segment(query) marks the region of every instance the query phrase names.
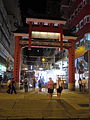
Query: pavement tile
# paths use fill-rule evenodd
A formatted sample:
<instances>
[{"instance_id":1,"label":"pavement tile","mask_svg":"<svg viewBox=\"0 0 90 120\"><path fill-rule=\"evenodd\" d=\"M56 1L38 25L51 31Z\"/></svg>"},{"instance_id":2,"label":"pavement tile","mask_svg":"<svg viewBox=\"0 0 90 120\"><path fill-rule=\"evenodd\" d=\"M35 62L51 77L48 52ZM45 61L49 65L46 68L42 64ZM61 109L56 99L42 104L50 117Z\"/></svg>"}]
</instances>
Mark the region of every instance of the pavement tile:
<instances>
[{"instance_id":1,"label":"pavement tile","mask_svg":"<svg viewBox=\"0 0 90 120\"><path fill-rule=\"evenodd\" d=\"M6 119L32 119L30 118L36 119L40 118L41 119L56 119L54 118L61 119L68 119L73 118L71 119L80 118L90 118L90 116L89 107L82 107L78 105L81 104L87 104L88 102L88 96L89 95L76 92L71 92L67 90L64 90L61 97L61 100L57 100L56 94L55 92L51 101L48 100L47 93L43 93L32 91L31 91L27 93L20 92L17 94L16 95L14 94L11 95L6 93L0 93L0 120L1 118Z\"/></svg>"}]
</instances>

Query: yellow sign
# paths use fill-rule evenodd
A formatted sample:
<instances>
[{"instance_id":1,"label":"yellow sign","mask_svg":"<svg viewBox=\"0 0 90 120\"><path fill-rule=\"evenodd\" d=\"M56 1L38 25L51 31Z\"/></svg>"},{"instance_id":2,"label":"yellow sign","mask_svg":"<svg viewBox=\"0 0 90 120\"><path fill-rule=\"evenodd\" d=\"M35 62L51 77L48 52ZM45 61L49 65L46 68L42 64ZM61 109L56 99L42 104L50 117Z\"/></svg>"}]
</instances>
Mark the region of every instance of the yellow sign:
<instances>
[{"instance_id":1,"label":"yellow sign","mask_svg":"<svg viewBox=\"0 0 90 120\"><path fill-rule=\"evenodd\" d=\"M85 51L86 53L85 46L81 46L77 48L75 52L75 58L77 58L84 55Z\"/></svg>"}]
</instances>

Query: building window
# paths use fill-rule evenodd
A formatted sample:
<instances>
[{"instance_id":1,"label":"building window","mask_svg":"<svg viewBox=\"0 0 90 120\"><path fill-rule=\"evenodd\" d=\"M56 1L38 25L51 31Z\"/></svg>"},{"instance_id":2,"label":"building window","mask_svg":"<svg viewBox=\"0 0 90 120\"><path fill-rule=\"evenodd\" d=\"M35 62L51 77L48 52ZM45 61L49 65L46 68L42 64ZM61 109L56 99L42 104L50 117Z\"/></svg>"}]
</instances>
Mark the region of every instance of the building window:
<instances>
[{"instance_id":1,"label":"building window","mask_svg":"<svg viewBox=\"0 0 90 120\"><path fill-rule=\"evenodd\" d=\"M78 32L79 28L78 24L77 26L76 24L76 28L75 32Z\"/></svg>"},{"instance_id":2,"label":"building window","mask_svg":"<svg viewBox=\"0 0 90 120\"><path fill-rule=\"evenodd\" d=\"M76 42L76 50L79 46L79 42Z\"/></svg>"},{"instance_id":3,"label":"building window","mask_svg":"<svg viewBox=\"0 0 90 120\"><path fill-rule=\"evenodd\" d=\"M87 16L85 16L84 19L84 26L87 22Z\"/></svg>"},{"instance_id":4,"label":"building window","mask_svg":"<svg viewBox=\"0 0 90 120\"><path fill-rule=\"evenodd\" d=\"M85 43L83 38L82 40L81 38L80 42L80 46L84 46Z\"/></svg>"},{"instance_id":5,"label":"building window","mask_svg":"<svg viewBox=\"0 0 90 120\"><path fill-rule=\"evenodd\" d=\"M84 23L82 19L80 22L80 30L84 25Z\"/></svg>"},{"instance_id":6,"label":"building window","mask_svg":"<svg viewBox=\"0 0 90 120\"><path fill-rule=\"evenodd\" d=\"M90 16L87 16L87 23L90 22Z\"/></svg>"}]
</instances>

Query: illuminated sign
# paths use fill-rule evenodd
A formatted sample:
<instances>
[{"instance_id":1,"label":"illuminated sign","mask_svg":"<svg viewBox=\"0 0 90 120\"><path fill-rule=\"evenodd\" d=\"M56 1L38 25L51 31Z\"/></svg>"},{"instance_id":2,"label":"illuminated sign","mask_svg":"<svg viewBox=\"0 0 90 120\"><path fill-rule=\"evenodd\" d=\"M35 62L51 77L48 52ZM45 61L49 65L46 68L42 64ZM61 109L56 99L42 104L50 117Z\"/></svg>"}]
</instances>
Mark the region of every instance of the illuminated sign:
<instances>
[{"instance_id":1,"label":"illuminated sign","mask_svg":"<svg viewBox=\"0 0 90 120\"><path fill-rule=\"evenodd\" d=\"M5 72L6 71L6 67L2 65L0 65L0 71Z\"/></svg>"},{"instance_id":2,"label":"illuminated sign","mask_svg":"<svg viewBox=\"0 0 90 120\"><path fill-rule=\"evenodd\" d=\"M88 34L85 34L85 45L87 50L90 50L90 33L86 33Z\"/></svg>"}]
</instances>

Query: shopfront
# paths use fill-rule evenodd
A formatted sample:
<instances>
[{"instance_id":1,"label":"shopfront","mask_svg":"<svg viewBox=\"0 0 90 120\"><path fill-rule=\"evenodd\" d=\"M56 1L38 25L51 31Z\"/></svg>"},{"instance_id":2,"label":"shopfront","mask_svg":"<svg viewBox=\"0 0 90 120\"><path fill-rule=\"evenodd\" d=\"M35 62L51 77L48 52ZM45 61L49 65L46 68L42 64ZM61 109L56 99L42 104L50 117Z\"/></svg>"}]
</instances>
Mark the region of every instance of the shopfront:
<instances>
[{"instance_id":1,"label":"shopfront","mask_svg":"<svg viewBox=\"0 0 90 120\"><path fill-rule=\"evenodd\" d=\"M86 33L82 39L80 40L81 41L76 43L76 48L77 48L75 52L75 58L76 56L75 63L75 76L76 84L75 84L77 88L78 86L78 82L79 78L83 79L84 77L87 82L86 88L88 89L88 75L89 77L88 73L89 75L88 66L88 54L86 55L88 49L90 49L90 33Z\"/></svg>"},{"instance_id":2,"label":"shopfront","mask_svg":"<svg viewBox=\"0 0 90 120\"><path fill-rule=\"evenodd\" d=\"M6 66L0 63L0 76L1 74L3 78L5 71L6 73Z\"/></svg>"}]
</instances>

